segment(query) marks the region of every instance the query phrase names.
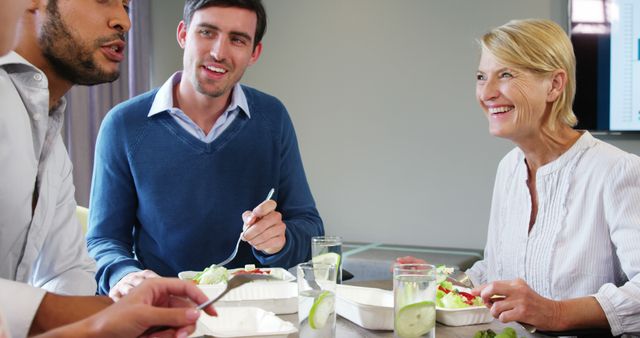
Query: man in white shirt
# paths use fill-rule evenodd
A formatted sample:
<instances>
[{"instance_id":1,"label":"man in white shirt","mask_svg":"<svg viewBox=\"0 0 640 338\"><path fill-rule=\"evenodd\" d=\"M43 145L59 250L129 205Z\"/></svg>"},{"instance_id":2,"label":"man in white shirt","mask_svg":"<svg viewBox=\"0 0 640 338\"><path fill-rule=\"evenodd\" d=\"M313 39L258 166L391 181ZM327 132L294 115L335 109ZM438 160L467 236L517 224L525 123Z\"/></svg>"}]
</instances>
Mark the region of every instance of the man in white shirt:
<instances>
[{"instance_id":1,"label":"man in white shirt","mask_svg":"<svg viewBox=\"0 0 640 338\"><path fill-rule=\"evenodd\" d=\"M51 297L45 295L47 291L59 294L95 295L95 264L88 255L82 232L75 215L74 187L72 180L72 166L60 135L65 105L64 94L75 84L91 85L115 80L119 74L119 64L123 57L124 35L131 25L127 12L128 1L39 0L28 2L28 9L18 8L13 13L23 13L21 28L18 32L18 44L14 52L0 58L0 101L3 105L3 112L0 116L0 224L0 257L4 258L0 270L0 303L10 334L15 337L46 330L59 319L63 322L75 321L81 312L85 316L111 304L103 299L93 299L85 305L92 311L60 312L57 316L48 315L45 322L37 321L36 311L45 311L45 305Z\"/></svg>"},{"instance_id":2,"label":"man in white shirt","mask_svg":"<svg viewBox=\"0 0 640 338\"><path fill-rule=\"evenodd\" d=\"M110 298L93 296L63 296L50 292L95 294L94 265L87 256L84 242L74 215L73 185L71 181L71 166L59 136L64 101L60 98L75 83L91 84L117 79L117 66L123 33L128 29L129 21L125 10L128 2L96 2L66 1L64 5L58 5L57 1L34 3L24 0L1 0L0 21L6 24L0 34L0 98L6 106L0 117L0 159L3 163L0 182L0 250L7 259L0 268L0 338L19 337L52 329L46 336L66 336L77 333L99 337L135 337L151 326L162 325L174 327L167 333L185 337L192 332L199 313L192 305L206 300L206 296L191 283L168 279L148 281L117 304L111 306ZM63 19L84 10L90 13L85 20L74 18L75 26L99 37L95 28L106 21L115 29L115 43L103 42L93 54L75 33L71 33ZM23 17L26 27L21 32L21 42L17 52L4 57L14 45L19 19L29 3L33 4ZM211 305L206 310L211 316L216 314ZM109 61L105 67L100 52Z\"/></svg>"},{"instance_id":3,"label":"man in white shirt","mask_svg":"<svg viewBox=\"0 0 640 338\"><path fill-rule=\"evenodd\" d=\"M14 45L16 32L19 26L19 19L22 13L26 8L28 4L28 0L2 0L1 2L3 9L0 13L0 22L4 22L5 26L0 32L0 56L4 55L9 52ZM2 312L2 308L0 308L0 338L8 338L7 325ZM6 290L3 287L2 290Z\"/></svg>"}]
</instances>

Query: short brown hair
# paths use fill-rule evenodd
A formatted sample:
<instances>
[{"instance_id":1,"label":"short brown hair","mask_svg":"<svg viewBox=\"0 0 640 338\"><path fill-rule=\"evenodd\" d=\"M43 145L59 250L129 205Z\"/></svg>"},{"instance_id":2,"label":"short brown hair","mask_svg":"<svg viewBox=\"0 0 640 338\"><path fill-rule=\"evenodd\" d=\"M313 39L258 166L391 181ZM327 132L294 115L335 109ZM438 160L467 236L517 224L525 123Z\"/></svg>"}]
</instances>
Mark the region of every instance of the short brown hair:
<instances>
[{"instance_id":1,"label":"short brown hair","mask_svg":"<svg viewBox=\"0 0 640 338\"><path fill-rule=\"evenodd\" d=\"M201 9L209 7L235 7L249 10L257 14L257 22L254 40L254 48L260 43L266 31L267 21L266 11L265 10L261 0L186 0L185 3L183 13L183 19L187 28L195 12Z\"/></svg>"}]
</instances>

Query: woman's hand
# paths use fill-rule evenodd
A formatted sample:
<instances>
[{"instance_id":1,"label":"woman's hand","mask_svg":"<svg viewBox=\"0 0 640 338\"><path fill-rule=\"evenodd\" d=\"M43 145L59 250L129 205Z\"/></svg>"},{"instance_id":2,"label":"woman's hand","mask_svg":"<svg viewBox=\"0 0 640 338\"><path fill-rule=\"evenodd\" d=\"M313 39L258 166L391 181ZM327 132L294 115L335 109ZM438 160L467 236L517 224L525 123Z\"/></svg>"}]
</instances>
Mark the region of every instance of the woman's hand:
<instances>
[{"instance_id":1,"label":"woman's hand","mask_svg":"<svg viewBox=\"0 0 640 338\"><path fill-rule=\"evenodd\" d=\"M567 329L561 321L561 306L560 302L545 298L541 296L531 289L524 280L520 279L505 281L496 281L475 288L470 292L475 296L480 296L494 317L504 323L515 321L530 324L541 330L552 331L562 331Z\"/></svg>"},{"instance_id":2,"label":"woman's hand","mask_svg":"<svg viewBox=\"0 0 640 338\"><path fill-rule=\"evenodd\" d=\"M396 258L395 264L427 264L427 262L425 260L411 256L403 256L405 257L400 257Z\"/></svg>"},{"instance_id":3,"label":"woman's hand","mask_svg":"<svg viewBox=\"0 0 640 338\"><path fill-rule=\"evenodd\" d=\"M396 258L395 263L391 265L390 269L393 273L394 266L397 264L427 264L425 260L411 256L403 256L405 257L400 257Z\"/></svg>"},{"instance_id":4,"label":"woman's hand","mask_svg":"<svg viewBox=\"0 0 640 338\"><path fill-rule=\"evenodd\" d=\"M555 301L541 296L534 291L521 279L505 281L496 281L483 285L471 290L471 294L481 297L493 316L504 323L514 321L530 324L541 330L548 331L562 331L587 328L591 329L596 328L611 329L605 314L597 299L591 296Z\"/></svg>"}]
</instances>

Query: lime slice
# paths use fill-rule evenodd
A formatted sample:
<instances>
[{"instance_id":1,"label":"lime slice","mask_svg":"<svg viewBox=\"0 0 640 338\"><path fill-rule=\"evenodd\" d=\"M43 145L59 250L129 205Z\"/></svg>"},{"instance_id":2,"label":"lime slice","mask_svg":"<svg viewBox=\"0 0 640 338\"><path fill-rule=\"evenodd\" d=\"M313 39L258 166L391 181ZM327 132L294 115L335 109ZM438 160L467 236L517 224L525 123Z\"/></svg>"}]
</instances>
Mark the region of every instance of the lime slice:
<instances>
[{"instance_id":1,"label":"lime slice","mask_svg":"<svg viewBox=\"0 0 640 338\"><path fill-rule=\"evenodd\" d=\"M435 325L436 310L434 302L428 301L423 301L402 307L398 312L395 319L396 321L395 325L397 332L400 337L419 337L429 332Z\"/></svg>"},{"instance_id":2,"label":"lime slice","mask_svg":"<svg viewBox=\"0 0 640 338\"><path fill-rule=\"evenodd\" d=\"M329 317L333 312L335 299L332 293L328 291L322 291L315 300L310 310L309 317L309 324L312 329L319 329L325 326L327 322Z\"/></svg>"},{"instance_id":3,"label":"lime slice","mask_svg":"<svg viewBox=\"0 0 640 338\"><path fill-rule=\"evenodd\" d=\"M319 264L317 265L323 264L334 265L336 270L338 269L341 260L341 256L339 254L330 252L318 255L312 258L313 265ZM314 271L316 279L323 280L329 280L329 270L322 268L315 268ZM334 275L335 278L337 276L337 272Z\"/></svg>"},{"instance_id":4,"label":"lime slice","mask_svg":"<svg viewBox=\"0 0 640 338\"><path fill-rule=\"evenodd\" d=\"M340 263L341 257L338 253L329 252L313 257L311 261L315 264L330 264L334 265L338 267Z\"/></svg>"}]
</instances>

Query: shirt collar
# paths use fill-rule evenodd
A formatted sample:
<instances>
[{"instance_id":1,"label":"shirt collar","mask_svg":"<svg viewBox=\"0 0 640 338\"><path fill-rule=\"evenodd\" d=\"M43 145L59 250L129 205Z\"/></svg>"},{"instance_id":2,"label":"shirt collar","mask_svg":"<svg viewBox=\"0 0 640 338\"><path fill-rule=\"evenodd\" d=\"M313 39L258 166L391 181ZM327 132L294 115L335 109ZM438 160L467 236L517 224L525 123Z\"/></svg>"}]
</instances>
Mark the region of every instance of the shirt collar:
<instances>
[{"instance_id":1,"label":"shirt collar","mask_svg":"<svg viewBox=\"0 0 640 338\"><path fill-rule=\"evenodd\" d=\"M7 66L16 65L22 66L26 66L31 71L38 73L46 80L46 74L41 70L32 64L23 57L14 51L10 51L7 55L0 57L0 67L7 68ZM48 88L48 86L45 82L45 87Z\"/></svg>"},{"instance_id":2,"label":"shirt collar","mask_svg":"<svg viewBox=\"0 0 640 338\"><path fill-rule=\"evenodd\" d=\"M0 66L3 66L11 64L25 64L36 68L32 65L25 59L14 51L10 51L9 53L4 56L0 56Z\"/></svg>"},{"instance_id":3,"label":"shirt collar","mask_svg":"<svg viewBox=\"0 0 640 338\"><path fill-rule=\"evenodd\" d=\"M22 56L14 51L10 51L7 55L0 57L0 65L7 73L11 75L16 84L16 88L21 95L26 95L23 91L23 85L27 84L28 86L40 88L42 90L46 93L46 98L41 100L47 102L45 108L49 115L57 121L62 122L64 117L64 112L66 107L67 101L65 96L61 97L59 104L50 111L48 109L49 96L48 79L44 72L32 64ZM41 81L37 82L35 85L33 81L27 81L27 78L31 79L34 76L40 76ZM34 110L32 106L31 109L27 109L30 115L34 114ZM35 101L29 101L24 103L27 107Z\"/></svg>"},{"instance_id":4,"label":"shirt collar","mask_svg":"<svg viewBox=\"0 0 640 338\"><path fill-rule=\"evenodd\" d=\"M159 113L166 112L176 109L173 102L173 88L178 84L179 84L182 78L182 72L178 71L171 76L159 89L155 97L149 112L148 117L150 117ZM246 114L250 118L250 113L246 96L240 84L236 83L232 90L231 101L228 107L226 108L224 113L230 112L238 108Z\"/></svg>"},{"instance_id":5,"label":"shirt collar","mask_svg":"<svg viewBox=\"0 0 640 338\"><path fill-rule=\"evenodd\" d=\"M596 139L587 131L578 130L582 133L581 135L572 146L557 158L550 162L542 166L537 169L537 175L547 175L565 167L577 159L587 150L596 144ZM518 148L520 153L520 160L523 168L520 174L523 179L528 179L528 173L524 153L522 150Z\"/></svg>"}]
</instances>

